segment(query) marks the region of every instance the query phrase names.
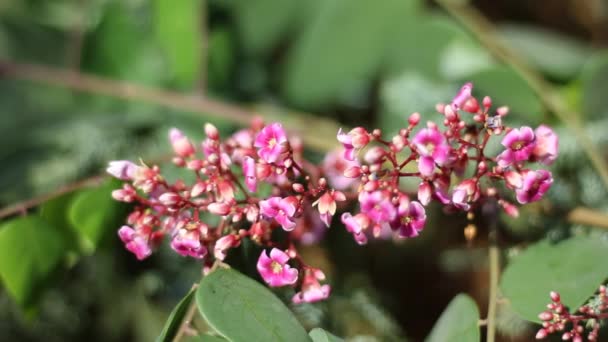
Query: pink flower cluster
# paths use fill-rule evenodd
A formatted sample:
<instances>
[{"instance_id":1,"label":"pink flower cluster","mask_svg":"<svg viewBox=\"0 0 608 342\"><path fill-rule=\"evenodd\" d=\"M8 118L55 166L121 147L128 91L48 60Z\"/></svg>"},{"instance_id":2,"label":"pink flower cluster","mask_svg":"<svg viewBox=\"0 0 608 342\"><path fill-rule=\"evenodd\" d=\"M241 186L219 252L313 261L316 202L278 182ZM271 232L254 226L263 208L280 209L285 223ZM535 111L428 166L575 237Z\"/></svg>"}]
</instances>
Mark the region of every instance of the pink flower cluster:
<instances>
[{"instance_id":1,"label":"pink flower cluster","mask_svg":"<svg viewBox=\"0 0 608 342\"><path fill-rule=\"evenodd\" d=\"M346 229L359 244L365 244L370 237L388 237L411 238L420 234L426 223L426 207L434 198L450 210L471 211L486 200L493 198L511 215L517 215L517 207L511 203L510 195L522 204L539 200L552 184L550 171L529 168L528 163L550 164L557 156L557 137L547 126L541 126L534 130L528 127L511 129L502 125L502 119L509 111L505 108L498 108L495 115L490 114L491 100L485 97L481 105L471 94L472 85L466 84L450 105L438 105L437 109L445 115L444 130L431 121L419 130L420 114L412 114L406 127L388 141L383 139L380 130L368 131L360 126L348 132L338 131L338 139L345 148L327 154L320 166L303 158L303 147L300 138L288 136L280 123L265 124L256 118L249 126L222 140L219 131L211 124L204 125L206 139L196 144L178 129L170 129L169 139L174 155L173 164L192 173L194 180L190 185L181 180L168 183L158 166L119 161L110 162L107 172L126 183L111 194L116 200L134 204L134 209L118 234L128 250L141 260L149 257L165 238L170 239L170 247L181 255L201 260L208 267L216 260L224 260L231 249L238 247L243 239L248 239L264 248L257 265L260 275L269 286L290 286L295 288L294 303L313 302L327 298L331 290L322 271L306 264L297 251L297 246L319 242L340 209L349 199L358 201L358 213L342 212L339 216ZM488 138L505 133L502 142L505 150L495 157L484 155ZM419 178L417 194L407 193L401 186L401 177ZM501 195L498 190L501 183L514 193ZM273 240L275 230L281 230L286 239ZM362 160L357 157L365 149Z\"/></svg>"},{"instance_id":2,"label":"pink flower cluster","mask_svg":"<svg viewBox=\"0 0 608 342\"><path fill-rule=\"evenodd\" d=\"M270 255L265 250L258 259L258 271L269 286L293 286L297 291L293 302L313 302L326 298L330 292L330 286L321 284L325 279L323 272L306 264L298 254L295 245L319 242L337 210L338 203L347 200L342 190L353 189L356 182L343 176L342 172L350 164L335 153L328 154L323 165L319 166L302 159L302 145L298 139L288 139L286 132L278 122L267 125L255 119L249 128L239 131L222 141L218 131L211 123L204 126L206 137L198 146L178 129L170 129L169 140L174 152L172 163L193 173L195 181L190 185L181 180L170 183L163 177L158 166L138 165L129 161L112 161L106 171L118 179L126 181L121 189L115 190L112 195L116 200L135 204L133 212L128 217L127 224L120 228L119 236L128 250L141 260L149 257L165 238L169 238L171 248L181 255L201 260L208 267L216 260L224 260L231 249L238 247L243 239L247 238L265 248L270 248ZM272 241L272 232L277 229L283 230L288 237L287 242ZM258 188L270 195L258 195ZM209 220L210 215L216 216L219 220Z\"/></svg>"},{"instance_id":3,"label":"pink flower cluster","mask_svg":"<svg viewBox=\"0 0 608 342\"><path fill-rule=\"evenodd\" d=\"M439 104L436 109L444 116L443 129L433 122L427 122L423 128L415 129L420 125L421 115L416 112L409 117L408 125L389 139L384 139L380 130L368 131L360 126L347 133L340 130L337 137L344 147L344 158L355 163L344 170L344 176L359 181L361 190L358 195L359 213L342 213L342 221L358 243L365 244L370 236L378 237L393 233L398 238L416 237L424 227L426 219L425 208L432 200L437 200L449 211L472 211L488 200L496 200L509 215L517 217L518 211L511 198L522 204L540 200L549 189L553 181L551 173L547 170L531 168L530 163L549 165L556 159L558 152L558 137L549 127L542 125L534 130L530 127L510 128L502 125L503 119L508 113L508 107L501 107L491 114L492 99L485 97L481 102L471 95L473 85L467 82L449 105ZM486 156L486 147L491 137L503 135L501 143L504 149L498 156ZM415 177L420 179L416 197L406 194L401 185L402 177ZM367 149L360 163L358 155L362 149ZM504 187L512 191L504 194L498 190Z\"/></svg>"},{"instance_id":4,"label":"pink flower cluster","mask_svg":"<svg viewBox=\"0 0 608 342\"><path fill-rule=\"evenodd\" d=\"M585 331L585 326L592 329L586 335L588 341L599 341L598 337L601 320L608 318L608 297L606 294L606 286L603 285L599 287L598 294L587 303L579 308L577 315L571 314L567 307L562 303L559 293L551 291L550 295L552 302L547 305L547 310L540 313L538 317L542 322L542 328L536 333L536 339L545 339L549 334L558 333L562 333L562 340L567 341L571 340L575 342L580 342L584 341Z\"/></svg>"}]
</instances>

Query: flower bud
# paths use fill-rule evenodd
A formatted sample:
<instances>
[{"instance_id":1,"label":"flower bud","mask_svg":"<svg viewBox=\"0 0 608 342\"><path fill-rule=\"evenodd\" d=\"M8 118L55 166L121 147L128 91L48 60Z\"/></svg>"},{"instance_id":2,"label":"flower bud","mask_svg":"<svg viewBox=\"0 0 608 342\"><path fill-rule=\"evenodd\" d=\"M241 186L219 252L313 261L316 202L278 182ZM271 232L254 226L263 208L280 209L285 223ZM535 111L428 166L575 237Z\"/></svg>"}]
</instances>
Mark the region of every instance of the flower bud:
<instances>
[{"instance_id":1,"label":"flower bud","mask_svg":"<svg viewBox=\"0 0 608 342\"><path fill-rule=\"evenodd\" d=\"M183 157L188 157L194 154L195 150L193 145L183 133L179 130L175 128L172 128L169 133L169 139L174 151L178 156Z\"/></svg>"},{"instance_id":2,"label":"flower bud","mask_svg":"<svg viewBox=\"0 0 608 342\"><path fill-rule=\"evenodd\" d=\"M176 193L172 192L166 192L159 196L159 200L163 205L168 206L172 206L178 203L181 199L180 195Z\"/></svg>"},{"instance_id":3,"label":"flower bud","mask_svg":"<svg viewBox=\"0 0 608 342\"><path fill-rule=\"evenodd\" d=\"M553 302L560 302L561 298L560 299L560 294L558 292L552 291L550 292L550 296Z\"/></svg>"},{"instance_id":4,"label":"flower bud","mask_svg":"<svg viewBox=\"0 0 608 342\"><path fill-rule=\"evenodd\" d=\"M430 184L427 182L423 182L419 184L418 193L418 200L419 200L421 204L425 206L429 204L431 200L432 190Z\"/></svg>"},{"instance_id":5,"label":"flower bud","mask_svg":"<svg viewBox=\"0 0 608 342\"><path fill-rule=\"evenodd\" d=\"M231 210L231 204L229 203L221 202L223 203L214 202L216 203L212 203L207 206L208 211L213 214L223 216L227 215Z\"/></svg>"},{"instance_id":6,"label":"flower bud","mask_svg":"<svg viewBox=\"0 0 608 342\"><path fill-rule=\"evenodd\" d=\"M411 114L408 120L409 124L412 126L414 126L418 124L420 120L421 117L419 113L418 112L414 112L416 113Z\"/></svg>"},{"instance_id":7,"label":"flower bud","mask_svg":"<svg viewBox=\"0 0 608 342\"><path fill-rule=\"evenodd\" d=\"M553 314L552 313L548 311L544 311L538 315L538 318L543 321L548 321L552 320L553 316Z\"/></svg>"},{"instance_id":8,"label":"flower bud","mask_svg":"<svg viewBox=\"0 0 608 342\"><path fill-rule=\"evenodd\" d=\"M546 338L548 334L547 332L548 331L543 328L541 328L537 333L535 337L537 339L542 339Z\"/></svg>"},{"instance_id":9,"label":"flower bud","mask_svg":"<svg viewBox=\"0 0 608 342\"><path fill-rule=\"evenodd\" d=\"M219 132L217 128L212 124L210 123L206 123L204 126L205 133L207 137L214 140L218 140L219 138Z\"/></svg>"},{"instance_id":10,"label":"flower bud","mask_svg":"<svg viewBox=\"0 0 608 342\"><path fill-rule=\"evenodd\" d=\"M294 183L292 186L292 188L295 192L300 193L304 192L305 190L304 186L302 184L298 183Z\"/></svg>"},{"instance_id":11,"label":"flower bud","mask_svg":"<svg viewBox=\"0 0 608 342\"><path fill-rule=\"evenodd\" d=\"M369 164L371 164L380 163L385 155L385 152L383 148L379 146L374 146L367 151L364 157L365 162Z\"/></svg>"},{"instance_id":12,"label":"flower bud","mask_svg":"<svg viewBox=\"0 0 608 342\"><path fill-rule=\"evenodd\" d=\"M489 109L492 105L492 101L490 97L489 96L485 96L482 101L483 106L487 109Z\"/></svg>"},{"instance_id":13,"label":"flower bud","mask_svg":"<svg viewBox=\"0 0 608 342\"><path fill-rule=\"evenodd\" d=\"M350 166L352 167L348 167L344 172L344 176L348 178L358 178L361 174L361 170L359 166Z\"/></svg>"}]
</instances>

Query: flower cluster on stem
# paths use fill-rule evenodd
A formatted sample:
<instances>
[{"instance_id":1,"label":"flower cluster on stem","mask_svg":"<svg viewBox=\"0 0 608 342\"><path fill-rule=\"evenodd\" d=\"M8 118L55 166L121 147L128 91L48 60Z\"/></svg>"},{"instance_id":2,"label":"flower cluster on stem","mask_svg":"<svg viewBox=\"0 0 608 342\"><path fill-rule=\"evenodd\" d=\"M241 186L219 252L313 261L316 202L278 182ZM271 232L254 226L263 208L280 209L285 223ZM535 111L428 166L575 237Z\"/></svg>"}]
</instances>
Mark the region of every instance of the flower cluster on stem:
<instances>
[{"instance_id":1,"label":"flower cluster on stem","mask_svg":"<svg viewBox=\"0 0 608 342\"><path fill-rule=\"evenodd\" d=\"M536 333L536 339L544 339L549 335L555 333L561 333L561 338L565 341L582 342L586 336L588 341L599 341L598 333L599 335L600 324L602 320L608 318L608 298L606 294L606 286L603 285L599 287L598 294L591 299L588 303L582 306L573 314L561 301L560 294L554 291L550 293L551 303L547 304L547 310L540 313L538 317L542 322L542 328ZM588 332L586 328L591 329Z\"/></svg>"},{"instance_id":2,"label":"flower cluster on stem","mask_svg":"<svg viewBox=\"0 0 608 342\"><path fill-rule=\"evenodd\" d=\"M149 257L164 239L169 239L171 248L180 255L197 259L209 267L215 259L222 260L246 238L265 249L259 257L257 267L261 277L270 286L292 286L296 292L292 302L313 302L327 298L331 290L322 271L307 264L298 252L298 246L319 242L335 217L339 216L346 229L358 244L365 244L372 238L411 238L421 234L427 220L426 207L435 199L449 211L471 212L489 199L497 200L509 215L517 216L516 201L522 204L540 200L552 183L551 173L547 170L531 168L530 163L551 164L557 156L558 138L547 126L510 128L501 124L509 109L503 106L491 112L491 100L488 96L480 102L471 95L473 86L467 83L449 105L439 104L436 109L444 115L443 128L432 121L421 127L421 115L414 112L397 135L386 139L378 128L371 132L360 126L346 132L339 130L337 138L344 148L328 153L320 165L304 159L302 141L294 136L289 136L280 123L266 124L255 118L250 126L222 139L218 130L211 124L204 125L205 139L197 144L178 129L170 129L168 140L174 152L172 164L192 173L194 181L189 183L182 180L170 182L163 176L159 166L122 160L110 162L107 172L126 183L111 194L116 200L133 204L135 208L118 234L128 250L141 260ZM503 135L501 142L505 149L497 156L486 155L486 146L490 138ZM402 187L401 178L418 178L418 190L410 193ZM352 200L359 203L356 212L343 212ZM277 229L284 238L277 240Z\"/></svg>"}]
</instances>

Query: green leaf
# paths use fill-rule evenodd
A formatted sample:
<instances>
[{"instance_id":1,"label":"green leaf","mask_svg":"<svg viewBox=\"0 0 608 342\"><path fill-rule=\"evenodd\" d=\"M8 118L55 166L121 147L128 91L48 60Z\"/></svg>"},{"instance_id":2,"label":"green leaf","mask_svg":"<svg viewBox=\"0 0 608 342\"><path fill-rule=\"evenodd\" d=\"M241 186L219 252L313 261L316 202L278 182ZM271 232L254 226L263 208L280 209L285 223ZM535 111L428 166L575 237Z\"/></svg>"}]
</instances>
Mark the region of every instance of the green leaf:
<instances>
[{"instance_id":1,"label":"green leaf","mask_svg":"<svg viewBox=\"0 0 608 342\"><path fill-rule=\"evenodd\" d=\"M51 273L64 257L67 244L66 237L63 231L51 225L41 217L32 215L8 221L0 226L0 275L6 288L13 298L22 306L28 307L34 303L38 297L41 289L45 286Z\"/></svg>"},{"instance_id":2,"label":"green leaf","mask_svg":"<svg viewBox=\"0 0 608 342\"><path fill-rule=\"evenodd\" d=\"M81 245L82 250L86 253L92 253L108 234L117 230L119 222L123 220L124 205L114 200L111 196L112 190L119 188L119 183L113 180L110 180L98 188L88 189L80 192L76 194L71 204L68 215L70 221L72 225L80 235Z\"/></svg>"},{"instance_id":3,"label":"green leaf","mask_svg":"<svg viewBox=\"0 0 608 342\"><path fill-rule=\"evenodd\" d=\"M504 271L501 282L501 289L515 312L525 319L532 321L539 322L537 315L542 312L550 301L549 295L550 291L556 291L560 293L563 302L568 306L577 307L581 305L595 292L602 281L608 277L608 270L604 262L608 259L608 243L602 240L584 236L577 236L556 244L552 244L548 241L542 241L529 247L512 261Z\"/></svg>"},{"instance_id":4,"label":"green leaf","mask_svg":"<svg viewBox=\"0 0 608 342\"><path fill-rule=\"evenodd\" d=\"M158 39L168 58L177 84L183 87L192 87L200 76L203 49L202 44L203 38L201 32L201 26L204 22L202 17L206 15L202 0L182 0L178 1L168 0L153 0L154 7L155 27Z\"/></svg>"},{"instance_id":5,"label":"green leaf","mask_svg":"<svg viewBox=\"0 0 608 342\"><path fill-rule=\"evenodd\" d=\"M581 109L586 118L595 119L604 119L608 114L608 97L605 96L608 89L608 52L604 52L596 55L590 59L589 63L586 64L581 74L581 92L582 98L580 102L582 106Z\"/></svg>"},{"instance_id":6,"label":"green leaf","mask_svg":"<svg viewBox=\"0 0 608 342\"><path fill-rule=\"evenodd\" d=\"M195 294L195 289L189 291L187 295L182 299L172 311L167 320L160 335L158 337L156 341L159 342L169 342L174 340L175 335L179 329L182 322L191 304Z\"/></svg>"},{"instance_id":7,"label":"green leaf","mask_svg":"<svg viewBox=\"0 0 608 342\"><path fill-rule=\"evenodd\" d=\"M182 340L184 342L224 342L229 341L219 336L207 334L203 334L201 335L184 337Z\"/></svg>"},{"instance_id":8,"label":"green leaf","mask_svg":"<svg viewBox=\"0 0 608 342\"><path fill-rule=\"evenodd\" d=\"M318 14L312 21L307 29L294 44L287 61L284 91L288 99L297 105L307 107L317 107L339 98L359 98L361 89L366 88L372 76L379 70L390 42L395 42L392 31L412 10L418 2L414 0L385 0L379 1L357 0L338 0L323 2Z\"/></svg>"},{"instance_id":9,"label":"green leaf","mask_svg":"<svg viewBox=\"0 0 608 342\"><path fill-rule=\"evenodd\" d=\"M437 322L434 326L429 336L425 341L430 342L457 341L462 342L476 342L480 341L480 333L478 325L479 313L476 303L467 295L463 294L458 294L451 302L442 314Z\"/></svg>"},{"instance_id":10,"label":"green leaf","mask_svg":"<svg viewBox=\"0 0 608 342\"><path fill-rule=\"evenodd\" d=\"M523 78L513 70L507 67L501 66L497 66L490 69L481 71L469 76L469 80L473 82L475 87L474 92L476 96L484 96L488 95L492 98L494 106L508 106L510 109L510 117L514 116L529 124L534 125L539 124L543 120L542 105L540 101L532 89Z\"/></svg>"},{"instance_id":11,"label":"green leaf","mask_svg":"<svg viewBox=\"0 0 608 342\"><path fill-rule=\"evenodd\" d=\"M544 73L552 77L563 80L570 79L576 75L590 56L591 50L584 42L538 27L512 23L499 26L499 33L508 45L524 57L530 64Z\"/></svg>"},{"instance_id":12,"label":"green leaf","mask_svg":"<svg viewBox=\"0 0 608 342\"><path fill-rule=\"evenodd\" d=\"M310 338L315 342L339 342L344 340L320 328L313 328L309 333Z\"/></svg>"},{"instance_id":13,"label":"green leaf","mask_svg":"<svg viewBox=\"0 0 608 342\"><path fill-rule=\"evenodd\" d=\"M232 9L237 27L245 52L250 55L259 56L268 54L273 46L293 27L295 21L300 13L299 7L311 5L295 0L248 0L246 1L237 1L233 2Z\"/></svg>"},{"instance_id":14,"label":"green leaf","mask_svg":"<svg viewBox=\"0 0 608 342\"><path fill-rule=\"evenodd\" d=\"M254 280L247 277L232 269L218 268L203 278L197 291L196 298L199 310L210 326L220 334L232 341L311 341L306 332L288 308L268 289Z\"/></svg>"}]
</instances>

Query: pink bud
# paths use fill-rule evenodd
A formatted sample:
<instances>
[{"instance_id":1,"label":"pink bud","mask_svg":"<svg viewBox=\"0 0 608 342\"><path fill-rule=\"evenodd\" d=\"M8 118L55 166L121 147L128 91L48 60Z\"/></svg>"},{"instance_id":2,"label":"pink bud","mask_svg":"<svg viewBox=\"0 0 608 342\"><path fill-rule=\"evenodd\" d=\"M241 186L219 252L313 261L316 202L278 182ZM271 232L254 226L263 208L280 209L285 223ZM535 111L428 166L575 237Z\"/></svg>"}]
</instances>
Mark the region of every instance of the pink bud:
<instances>
[{"instance_id":1,"label":"pink bud","mask_svg":"<svg viewBox=\"0 0 608 342\"><path fill-rule=\"evenodd\" d=\"M455 112L452 106L445 106L444 110L444 114L445 116L448 121L454 121L457 117Z\"/></svg>"},{"instance_id":2,"label":"pink bud","mask_svg":"<svg viewBox=\"0 0 608 342\"><path fill-rule=\"evenodd\" d=\"M178 156L183 157L187 157L193 155L195 151L194 147L185 135L179 130L175 128L172 128L169 133L169 139L174 151Z\"/></svg>"},{"instance_id":3,"label":"pink bud","mask_svg":"<svg viewBox=\"0 0 608 342\"><path fill-rule=\"evenodd\" d=\"M515 171L508 171L504 173L506 184L512 188L518 189L522 187L523 183L523 178L521 174Z\"/></svg>"},{"instance_id":4,"label":"pink bud","mask_svg":"<svg viewBox=\"0 0 608 342\"><path fill-rule=\"evenodd\" d=\"M544 311L538 315L539 319L543 321L548 321L552 320L553 316L553 314L552 313L548 311Z\"/></svg>"},{"instance_id":5,"label":"pink bud","mask_svg":"<svg viewBox=\"0 0 608 342\"><path fill-rule=\"evenodd\" d=\"M292 186L292 188L295 192L300 193L304 192L305 190L304 186L302 184L298 183L294 183Z\"/></svg>"},{"instance_id":6,"label":"pink bud","mask_svg":"<svg viewBox=\"0 0 608 342\"><path fill-rule=\"evenodd\" d=\"M508 215L515 218L519 217L519 213L518 208L514 205L510 203L503 200L504 201L500 201L500 204L507 215Z\"/></svg>"},{"instance_id":7,"label":"pink bud","mask_svg":"<svg viewBox=\"0 0 608 342\"><path fill-rule=\"evenodd\" d=\"M462 108L465 111L469 113L477 113L479 110L479 104L476 98L472 97L465 102Z\"/></svg>"},{"instance_id":8,"label":"pink bud","mask_svg":"<svg viewBox=\"0 0 608 342\"><path fill-rule=\"evenodd\" d=\"M419 200L421 204L425 206L429 204L431 199L432 191L430 184L427 182L423 182L419 184L418 193L418 200Z\"/></svg>"},{"instance_id":9,"label":"pink bud","mask_svg":"<svg viewBox=\"0 0 608 342\"><path fill-rule=\"evenodd\" d=\"M219 133L218 129L215 126L210 123L206 123L204 127L205 133L207 137L214 140L218 140L219 138Z\"/></svg>"},{"instance_id":10,"label":"pink bud","mask_svg":"<svg viewBox=\"0 0 608 342\"><path fill-rule=\"evenodd\" d=\"M373 164L381 162L385 154L385 152L383 148L379 146L374 146L367 151L364 157L365 162L369 164Z\"/></svg>"},{"instance_id":11,"label":"pink bud","mask_svg":"<svg viewBox=\"0 0 608 342\"><path fill-rule=\"evenodd\" d=\"M509 112L509 107L507 106L502 106L498 108L497 107L496 112L497 114L502 117L507 115Z\"/></svg>"},{"instance_id":12,"label":"pink bud","mask_svg":"<svg viewBox=\"0 0 608 342\"><path fill-rule=\"evenodd\" d=\"M537 333L535 337L537 339L542 339L546 338L548 334L546 330L543 328L541 328Z\"/></svg>"},{"instance_id":13,"label":"pink bud","mask_svg":"<svg viewBox=\"0 0 608 342\"><path fill-rule=\"evenodd\" d=\"M462 107L463 105L471 96L473 85L473 84L469 82L465 84L464 84L452 101L452 103L451 107L452 107L456 110Z\"/></svg>"},{"instance_id":14,"label":"pink bud","mask_svg":"<svg viewBox=\"0 0 608 342\"><path fill-rule=\"evenodd\" d=\"M159 196L159 200L163 205L168 206L172 206L176 204L180 201L181 197L177 193L171 192L166 192Z\"/></svg>"},{"instance_id":15,"label":"pink bud","mask_svg":"<svg viewBox=\"0 0 608 342\"><path fill-rule=\"evenodd\" d=\"M231 204L223 202L222 203L214 202L216 203L212 203L207 206L208 211L213 214L223 216L227 215L231 210Z\"/></svg>"},{"instance_id":16,"label":"pink bud","mask_svg":"<svg viewBox=\"0 0 608 342\"><path fill-rule=\"evenodd\" d=\"M344 176L348 178L358 178L361 174L361 170L359 166L351 166L344 171Z\"/></svg>"},{"instance_id":17,"label":"pink bud","mask_svg":"<svg viewBox=\"0 0 608 342\"><path fill-rule=\"evenodd\" d=\"M550 298L551 296L552 301L556 302L560 302L561 298L559 293L555 291L551 291L550 294Z\"/></svg>"},{"instance_id":18,"label":"pink bud","mask_svg":"<svg viewBox=\"0 0 608 342\"><path fill-rule=\"evenodd\" d=\"M490 97L489 96L485 96L482 101L483 106L487 109L489 109L492 105L492 101Z\"/></svg>"},{"instance_id":19,"label":"pink bud","mask_svg":"<svg viewBox=\"0 0 608 342\"><path fill-rule=\"evenodd\" d=\"M572 338L572 334L569 332L565 332L562 336L562 340L566 341L571 339Z\"/></svg>"},{"instance_id":20,"label":"pink bud","mask_svg":"<svg viewBox=\"0 0 608 342\"><path fill-rule=\"evenodd\" d=\"M419 113L418 112L414 112L416 113L411 114L408 120L409 124L412 126L414 126L418 124L420 120L421 117Z\"/></svg>"}]
</instances>

